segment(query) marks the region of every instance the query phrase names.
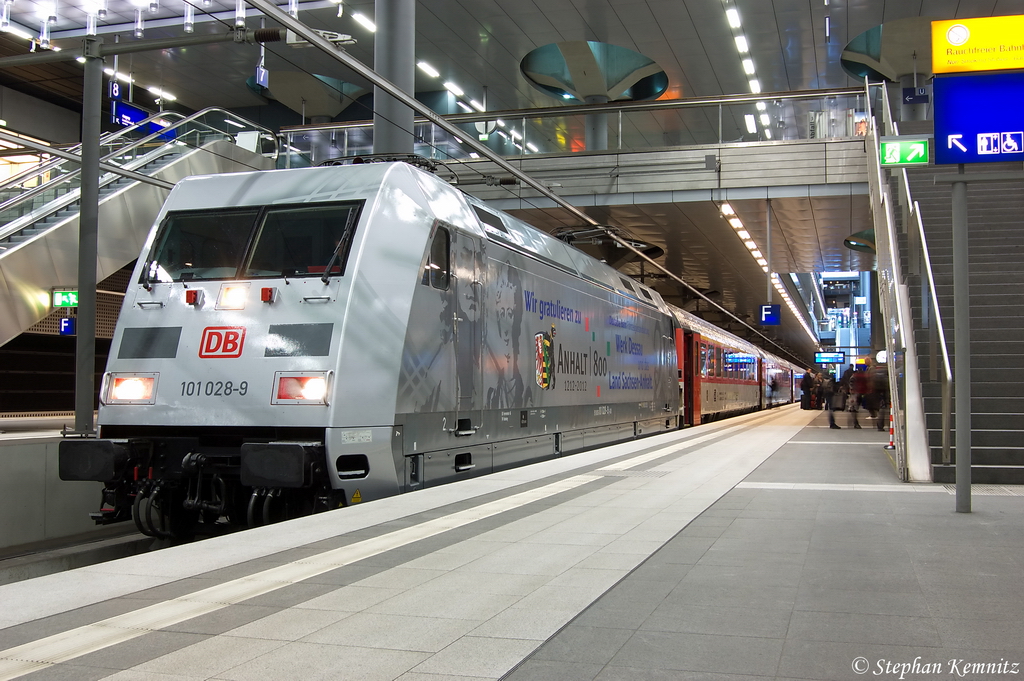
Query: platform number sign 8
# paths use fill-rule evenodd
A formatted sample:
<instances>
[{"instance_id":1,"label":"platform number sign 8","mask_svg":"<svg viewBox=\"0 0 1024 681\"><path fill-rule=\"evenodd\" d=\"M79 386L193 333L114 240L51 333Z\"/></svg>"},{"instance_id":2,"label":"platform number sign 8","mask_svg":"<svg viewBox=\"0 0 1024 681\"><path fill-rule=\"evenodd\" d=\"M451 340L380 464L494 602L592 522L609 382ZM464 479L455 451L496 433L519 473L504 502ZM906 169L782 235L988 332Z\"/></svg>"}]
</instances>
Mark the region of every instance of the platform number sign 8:
<instances>
[{"instance_id":1,"label":"platform number sign 8","mask_svg":"<svg viewBox=\"0 0 1024 681\"><path fill-rule=\"evenodd\" d=\"M122 97L121 94L121 87L120 83L116 80L110 80L108 87L109 98L112 100L116 100L120 101Z\"/></svg>"}]
</instances>

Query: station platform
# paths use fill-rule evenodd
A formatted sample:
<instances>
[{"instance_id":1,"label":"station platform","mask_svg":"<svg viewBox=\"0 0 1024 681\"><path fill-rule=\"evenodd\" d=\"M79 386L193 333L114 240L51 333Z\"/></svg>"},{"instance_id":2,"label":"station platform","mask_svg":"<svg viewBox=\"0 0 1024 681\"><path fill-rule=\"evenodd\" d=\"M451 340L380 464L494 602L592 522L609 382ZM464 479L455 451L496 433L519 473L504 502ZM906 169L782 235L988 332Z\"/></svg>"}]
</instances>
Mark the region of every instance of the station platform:
<instances>
[{"instance_id":1,"label":"station platform","mask_svg":"<svg viewBox=\"0 0 1024 681\"><path fill-rule=\"evenodd\" d=\"M955 514L953 494L943 485L899 484L883 447L889 435L871 427L830 430L824 413L788 406L319 515L0 587L0 678L148 681L301 679L435 681L621 681L902 678L907 679L1013 679L1024 673L1024 497L1011 488L977 490L973 514Z\"/></svg>"}]
</instances>

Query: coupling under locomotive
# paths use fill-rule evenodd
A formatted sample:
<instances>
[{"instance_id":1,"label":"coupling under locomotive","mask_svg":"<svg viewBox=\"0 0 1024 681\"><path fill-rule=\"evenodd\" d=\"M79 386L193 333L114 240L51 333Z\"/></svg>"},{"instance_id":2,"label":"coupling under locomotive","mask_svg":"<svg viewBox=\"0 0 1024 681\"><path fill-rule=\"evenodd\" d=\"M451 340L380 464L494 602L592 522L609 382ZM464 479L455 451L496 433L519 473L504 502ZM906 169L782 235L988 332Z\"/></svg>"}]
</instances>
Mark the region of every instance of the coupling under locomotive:
<instances>
[{"instance_id":1,"label":"coupling under locomotive","mask_svg":"<svg viewBox=\"0 0 1024 681\"><path fill-rule=\"evenodd\" d=\"M500 470L676 427L681 412L674 314L655 291L406 163L382 163L194 177L183 180L169 193L132 274L100 387L99 439L67 440L60 444L60 478L104 482L102 510L93 516L100 524L133 518L143 532L162 537L190 535L198 522L258 525Z\"/></svg>"}]
</instances>

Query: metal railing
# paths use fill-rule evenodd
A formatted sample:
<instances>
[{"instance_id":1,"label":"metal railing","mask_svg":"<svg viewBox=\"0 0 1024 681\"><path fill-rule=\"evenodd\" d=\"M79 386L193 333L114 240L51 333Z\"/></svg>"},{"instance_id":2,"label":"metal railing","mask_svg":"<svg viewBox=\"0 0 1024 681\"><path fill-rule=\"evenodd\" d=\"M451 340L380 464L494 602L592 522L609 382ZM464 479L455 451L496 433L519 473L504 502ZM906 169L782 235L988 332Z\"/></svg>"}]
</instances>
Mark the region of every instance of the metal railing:
<instances>
[{"instance_id":1,"label":"metal railing","mask_svg":"<svg viewBox=\"0 0 1024 681\"><path fill-rule=\"evenodd\" d=\"M197 148L214 139L228 139L241 143L240 134L248 133L245 143L267 156L276 157L278 152L277 138L273 132L217 107L211 107L186 117L175 115L179 120L169 125L163 125L163 117L155 116L123 132L129 135L142 131L145 136L127 141L121 136L117 135L104 141L100 148L106 147L107 151L100 159L101 163L117 166L127 171L133 171L176 151L181 147ZM35 169L39 178L51 176L36 186L28 188L0 205L0 240L8 238L38 221L77 202L80 194L80 165L63 158ZM101 175L100 188L116 183L120 177L116 171Z\"/></svg>"},{"instance_id":2,"label":"metal railing","mask_svg":"<svg viewBox=\"0 0 1024 681\"><path fill-rule=\"evenodd\" d=\"M873 208L880 209L882 219L876 218L876 243L883 248L879 249L879 297L886 322L885 334L888 354L900 360L890 363L890 384L900 388L892 391L894 409L898 409L903 418L894 419L897 466L902 480L907 478L906 383L908 379L904 372L909 363L916 371L917 361L913 315L909 309L908 274L920 274L922 314L920 327L929 333L929 370L931 379L941 384L942 434L943 460L946 464L950 461L951 407L953 377L930 258L919 205L912 197L906 170L902 169L895 173L898 197L895 206L886 172L881 165L878 155L878 139L879 134L898 135L899 129L892 113L889 98L883 97L881 130L873 117L869 137L872 163L870 177ZM901 272L897 229L907 235L909 272ZM909 353L913 354L912 362L901 363L907 359ZM909 380L919 381L919 375L914 375ZM881 226L885 234L878 233Z\"/></svg>"},{"instance_id":3,"label":"metal railing","mask_svg":"<svg viewBox=\"0 0 1024 681\"><path fill-rule=\"evenodd\" d=\"M646 102L631 102L447 115L443 117L506 158L546 154L566 155L590 151L636 152L671 147L739 142L853 138L865 136L867 128L865 90L860 87L783 93L768 93ZM282 152L279 167L302 167L330 159L372 153L372 123L364 122L295 126L282 129ZM435 160L457 160L473 156L459 138L420 118L414 120L414 153ZM598 129L600 142L587 148L588 130Z\"/></svg>"}]
</instances>

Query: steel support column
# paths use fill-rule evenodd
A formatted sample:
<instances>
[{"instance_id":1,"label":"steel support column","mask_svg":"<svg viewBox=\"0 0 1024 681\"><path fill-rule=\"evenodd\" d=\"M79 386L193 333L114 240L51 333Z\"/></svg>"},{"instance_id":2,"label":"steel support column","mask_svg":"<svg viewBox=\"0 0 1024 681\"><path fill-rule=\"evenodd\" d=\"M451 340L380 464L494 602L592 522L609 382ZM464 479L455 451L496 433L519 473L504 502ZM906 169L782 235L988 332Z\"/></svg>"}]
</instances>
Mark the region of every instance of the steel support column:
<instances>
[{"instance_id":1,"label":"steel support column","mask_svg":"<svg viewBox=\"0 0 1024 681\"><path fill-rule=\"evenodd\" d=\"M954 302L954 349L955 435L956 461L955 467L956 513L971 513L971 372L969 272L968 253L969 248L967 210L967 184L965 179L952 183L953 298ZM965 172L962 163L959 167L960 176Z\"/></svg>"},{"instance_id":2,"label":"steel support column","mask_svg":"<svg viewBox=\"0 0 1024 681\"><path fill-rule=\"evenodd\" d=\"M79 220L78 277L78 304L76 341L75 434L84 435L94 434L95 356L96 305L98 229L99 177L103 61L100 55L101 39L89 36L84 42L85 65L84 70L81 159L81 204Z\"/></svg>"},{"instance_id":3,"label":"steel support column","mask_svg":"<svg viewBox=\"0 0 1024 681\"><path fill-rule=\"evenodd\" d=\"M377 28L374 40L374 70L410 96L414 96L415 64L415 0L375 0L375 20ZM380 87L374 84L373 147L374 153L412 153L414 149L414 111Z\"/></svg>"}]
</instances>

